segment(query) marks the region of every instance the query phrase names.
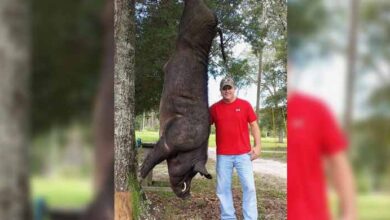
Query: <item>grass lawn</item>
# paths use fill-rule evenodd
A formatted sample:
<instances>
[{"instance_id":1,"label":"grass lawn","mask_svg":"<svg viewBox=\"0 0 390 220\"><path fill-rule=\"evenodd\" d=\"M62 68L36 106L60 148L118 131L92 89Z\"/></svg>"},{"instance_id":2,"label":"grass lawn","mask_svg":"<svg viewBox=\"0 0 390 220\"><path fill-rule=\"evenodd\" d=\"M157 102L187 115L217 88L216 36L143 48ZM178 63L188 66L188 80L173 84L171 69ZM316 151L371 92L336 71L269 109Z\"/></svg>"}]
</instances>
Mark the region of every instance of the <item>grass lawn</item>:
<instances>
[{"instance_id":1,"label":"grass lawn","mask_svg":"<svg viewBox=\"0 0 390 220\"><path fill-rule=\"evenodd\" d=\"M262 152L260 156L261 159L270 159L285 163L287 163L287 153L284 153Z\"/></svg>"},{"instance_id":2,"label":"grass lawn","mask_svg":"<svg viewBox=\"0 0 390 220\"><path fill-rule=\"evenodd\" d=\"M267 137L265 138L261 138L263 148L269 150L280 150L280 149L284 150L287 146L287 143L285 138L284 143L278 143L278 138L273 138ZM158 140L159 136L158 132L152 131L137 131L136 134L136 138L141 138L142 142L155 142ZM211 147L215 147L216 145L215 138L215 134L211 134L209 138L209 146ZM253 142L252 138L251 136L251 141Z\"/></svg>"},{"instance_id":3,"label":"grass lawn","mask_svg":"<svg viewBox=\"0 0 390 220\"><path fill-rule=\"evenodd\" d=\"M92 187L89 179L85 179L59 178L52 178L32 177L31 180L32 194L34 200L38 198L44 198L46 203L51 207L77 208L86 205L92 198Z\"/></svg>"},{"instance_id":4,"label":"grass lawn","mask_svg":"<svg viewBox=\"0 0 390 220\"><path fill-rule=\"evenodd\" d=\"M147 143L157 142L159 138L159 136L158 132L154 131L145 131L139 132L141 131L136 131L136 138L141 138L142 142Z\"/></svg>"},{"instance_id":5,"label":"grass lawn","mask_svg":"<svg viewBox=\"0 0 390 220\"><path fill-rule=\"evenodd\" d=\"M358 195L358 205L357 203L358 209L358 220L385 220L390 219L390 194L382 193L384 194L364 194ZM337 203L336 196L332 194L331 197L331 204L333 215L336 216L337 210Z\"/></svg>"}]
</instances>

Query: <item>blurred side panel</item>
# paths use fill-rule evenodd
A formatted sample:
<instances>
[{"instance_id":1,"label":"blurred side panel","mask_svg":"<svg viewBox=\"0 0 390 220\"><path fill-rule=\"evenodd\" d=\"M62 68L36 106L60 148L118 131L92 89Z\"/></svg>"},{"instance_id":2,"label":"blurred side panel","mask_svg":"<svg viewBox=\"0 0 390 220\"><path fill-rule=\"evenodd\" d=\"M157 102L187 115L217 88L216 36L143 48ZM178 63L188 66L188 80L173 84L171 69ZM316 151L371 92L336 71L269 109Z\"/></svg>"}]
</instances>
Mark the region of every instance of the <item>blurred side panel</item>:
<instances>
[{"instance_id":1,"label":"blurred side panel","mask_svg":"<svg viewBox=\"0 0 390 220\"><path fill-rule=\"evenodd\" d=\"M23 0L2 0L0 3L0 74L1 78L0 83L0 219L11 219L15 220L30 219L32 217L29 204L29 189L28 180L29 172L28 168L29 124L29 102L30 50L30 25L29 21L30 14L29 1Z\"/></svg>"}]
</instances>

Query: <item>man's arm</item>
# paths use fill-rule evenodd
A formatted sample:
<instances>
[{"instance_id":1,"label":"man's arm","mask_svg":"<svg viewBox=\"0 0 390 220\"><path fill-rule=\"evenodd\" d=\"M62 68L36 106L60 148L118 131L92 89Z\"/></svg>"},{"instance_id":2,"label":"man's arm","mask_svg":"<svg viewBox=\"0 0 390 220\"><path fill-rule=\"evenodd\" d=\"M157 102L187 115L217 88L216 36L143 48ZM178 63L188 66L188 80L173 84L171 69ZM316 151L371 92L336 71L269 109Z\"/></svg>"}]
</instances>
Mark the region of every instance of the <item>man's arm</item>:
<instances>
[{"instance_id":1,"label":"man's arm","mask_svg":"<svg viewBox=\"0 0 390 220\"><path fill-rule=\"evenodd\" d=\"M210 125L214 124L214 112L213 107L212 105L209 109L209 116L210 114L209 121Z\"/></svg>"},{"instance_id":2,"label":"man's arm","mask_svg":"<svg viewBox=\"0 0 390 220\"><path fill-rule=\"evenodd\" d=\"M260 129L258 125L256 120L250 123L251 133L254 139L255 146L252 148L251 155L251 160L257 159L260 155L261 149Z\"/></svg>"},{"instance_id":3,"label":"man's arm","mask_svg":"<svg viewBox=\"0 0 390 220\"><path fill-rule=\"evenodd\" d=\"M333 155L329 156L328 160L329 170L333 184L338 196L340 209L341 213L340 214L340 220L353 220L357 219L356 214L356 205L355 200L356 202L355 187L354 180L352 170L349 163L347 158L344 152L340 152Z\"/></svg>"}]
</instances>

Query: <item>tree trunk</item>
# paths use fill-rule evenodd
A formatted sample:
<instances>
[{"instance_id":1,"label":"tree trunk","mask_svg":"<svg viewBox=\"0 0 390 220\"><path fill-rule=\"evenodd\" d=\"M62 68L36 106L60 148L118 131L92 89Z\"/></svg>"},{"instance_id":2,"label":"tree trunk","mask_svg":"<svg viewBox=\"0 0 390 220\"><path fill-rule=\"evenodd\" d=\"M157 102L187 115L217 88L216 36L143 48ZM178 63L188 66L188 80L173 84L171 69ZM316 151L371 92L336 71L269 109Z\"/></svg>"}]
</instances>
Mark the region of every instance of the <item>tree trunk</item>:
<instances>
[{"instance_id":1,"label":"tree trunk","mask_svg":"<svg viewBox=\"0 0 390 220\"><path fill-rule=\"evenodd\" d=\"M95 153L95 187L96 191L100 191L105 183L107 176L107 171L114 162L114 108L113 110L114 102L114 87L113 83L114 79L114 38L113 33L114 29L113 12L113 0L106 0L106 2L103 13L102 20L104 30L103 43L103 55L100 84L97 97L94 108L94 129Z\"/></svg>"},{"instance_id":2,"label":"tree trunk","mask_svg":"<svg viewBox=\"0 0 390 220\"><path fill-rule=\"evenodd\" d=\"M142 126L141 131L144 131L145 125L145 112L143 112L142 122Z\"/></svg>"},{"instance_id":3,"label":"tree trunk","mask_svg":"<svg viewBox=\"0 0 390 220\"><path fill-rule=\"evenodd\" d=\"M347 70L346 103L344 117L344 127L348 135L349 135L351 128L351 123L353 116L354 90L355 78L356 48L357 31L358 21L359 0L351 0L350 15L349 38L348 42L349 42L348 46L347 63Z\"/></svg>"},{"instance_id":4,"label":"tree trunk","mask_svg":"<svg viewBox=\"0 0 390 220\"><path fill-rule=\"evenodd\" d=\"M261 83L262 67L262 49L260 49L257 54L258 54L258 68L257 85L257 91L256 108L256 112L258 120L260 119L260 98L261 86L260 88Z\"/></svg>"},{"instance_id":5,"label":"tree trunk","mask_svg":"<svg viewBox=\"0 0 390 220\"><path fill-rule=\"evenodd\" d=\"M279 140L278 138L278 143L283 143L283 135L284 137L283 133L284 135L283 129L280 129L279 132L279 136L278 134Z\"/></svg>"},{"instance_id":6,"label":"tree trunk","mask_svg":"<svg viewBox=\"0 0 390 220\"><path fill-rule=\"evenodd\" d=\"M274 109L275 108L271 107L272 115L272 123L273 133L273 137L276 137L276 134L275 121Z\"/></svg>"},{"instance_id":7,"label":"tree trunk","mask_svg":"<svg viewBox=\"0 0 390 220\"><path fill-rule=\"evenodd\" d=\"M115 57L114 95L115 127L115 132L114 136L115 142L115 204L115 219L132 219L131 194L129 183L130 180L136 181L137 175L137 163L135 147L135 133L134 129L135 119L135 64L135 0L114 0L115 15L114 23Z\"/></svg>"},{"instance_id":8,"label":"tree trunk","mask_svg":"<svg viewBox=\"0 0 390 220\"><path fill-rule=\"evenodd\" d=\"M283 123L284 129L284 131L287 139L288 132L287 127L286 112L285 110L282 111L283 115L283 119L284 125Z\"/></svg>"},{"instance_id":9,"label":"tree trunk","mask_svg":"<svg viewBox=\"0 0 390 220\"><path fill-rule=\"evenodd\" d=\"M114 218L114 174L114 108L114 87L113 83L114 79L114 40L113 33L114 29L113 12L113 0L106 0L103 15L101 18L104 30L103 43L103 55L100 84L94 108L94 116L93 121L95 152L95 198L82 218L86 220L109 220Z\"/></svg>"},{"instance_id":10,"label":"tree trunk","mask_svg":"<svg viewBox=\"0 0 390 220\"><path fill-rule=\"evenodd\" d=\"M0 91L0 219L18 220L31 219L29 187L29 163L28 156L29 134L29 111L30 107L29 98L30 53L30 41L29 24L30 18L29 5L29 1L21 0L2 0L0 3L0 65L1 70Z\"/></svg>"},{"instance_id":11,"label":"tree trunk","mask_svg":"<svg viewBox=\"0 0 390 220\"><path fill-rule=\"evenodd\" d=\"M284 142L283 137L284 139L285 125L284 114L283 107L281 107L279 112L279 114L280 122L278 126L279 130L278 134L279 140L279 141L277 142L282 143Z\"/></svg>"}]
</instances>

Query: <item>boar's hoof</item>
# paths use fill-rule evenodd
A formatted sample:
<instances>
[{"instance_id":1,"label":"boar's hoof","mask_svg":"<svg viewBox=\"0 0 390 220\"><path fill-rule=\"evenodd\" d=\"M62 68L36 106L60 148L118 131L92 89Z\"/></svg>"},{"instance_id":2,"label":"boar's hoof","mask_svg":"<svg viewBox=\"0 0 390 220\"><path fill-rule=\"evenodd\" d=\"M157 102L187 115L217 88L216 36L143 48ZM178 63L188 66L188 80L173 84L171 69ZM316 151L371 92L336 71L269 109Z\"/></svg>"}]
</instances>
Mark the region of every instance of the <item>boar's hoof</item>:
<instances>
[{"instance_id":1,"label":"boar's hoof","mask_svg":"<svg viewBox=\"0 0 390 220\"><path fill-rule=\"evenodd\" d=\"M212 177L208 172L205 167L205 165L199 162L196 165L195 163L194 169L195 171L200 173L200 174L208 179L212 179Z\"/></svg>"}]
</instances>

